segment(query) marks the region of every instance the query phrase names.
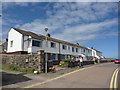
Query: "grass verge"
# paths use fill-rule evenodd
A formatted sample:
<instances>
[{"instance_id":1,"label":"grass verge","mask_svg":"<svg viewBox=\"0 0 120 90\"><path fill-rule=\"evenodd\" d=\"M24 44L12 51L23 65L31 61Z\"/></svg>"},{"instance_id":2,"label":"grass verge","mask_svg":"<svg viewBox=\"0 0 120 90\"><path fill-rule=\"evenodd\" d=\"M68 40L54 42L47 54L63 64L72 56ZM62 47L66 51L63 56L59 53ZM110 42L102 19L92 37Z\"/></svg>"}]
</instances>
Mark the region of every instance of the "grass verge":
<instances>
[{"instance_id":1,"label":"grass verge","mask_svg":"<svg viewBox=\"0 0 120 90\"><path fill-rule=\"evenodd\" d=\"M28 73L34 73L35 69L29 68L21 68L16 66L8 65L0 65L0 69L8 70L15 71L23 72Z\"/></svg>"}]
</instances>

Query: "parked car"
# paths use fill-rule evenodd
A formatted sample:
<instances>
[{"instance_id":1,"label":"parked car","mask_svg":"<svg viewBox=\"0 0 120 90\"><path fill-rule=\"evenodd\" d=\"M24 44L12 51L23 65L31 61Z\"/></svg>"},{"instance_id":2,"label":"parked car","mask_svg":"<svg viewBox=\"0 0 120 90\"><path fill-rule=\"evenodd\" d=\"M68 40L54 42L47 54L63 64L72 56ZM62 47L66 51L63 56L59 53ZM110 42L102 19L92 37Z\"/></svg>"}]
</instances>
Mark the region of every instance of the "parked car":
<instances>
[{"instance_id":1,"label":"parked car","mask_svg":"<svg viewBox=\"0 0 120 90\"><path fill-rule=\"evenodd\" d=\"M115 64L120 64L120 59L117 59L115 60L114 61Z\"/></svg>"}]
</instances>

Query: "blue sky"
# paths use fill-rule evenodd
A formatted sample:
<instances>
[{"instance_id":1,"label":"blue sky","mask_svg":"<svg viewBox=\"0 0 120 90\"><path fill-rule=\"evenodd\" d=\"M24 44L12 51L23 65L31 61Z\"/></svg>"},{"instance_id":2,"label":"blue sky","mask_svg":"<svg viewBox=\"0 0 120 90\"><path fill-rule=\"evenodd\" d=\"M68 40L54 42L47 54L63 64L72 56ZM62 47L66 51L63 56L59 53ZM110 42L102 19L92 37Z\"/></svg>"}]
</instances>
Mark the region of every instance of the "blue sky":
<instances>
[{"instance_id":1,"label":"blue sky","mask_svg":"<svg viewBox=\"0 0 120 90\"><path fill-rule=\"evenodd\" d=\"M32 3L26 2L4 2L2 5L2 16L3 14L2 21L2 35L3 39L7 38L7 34L8 30L12 27L14 27L34 32L38 34L45 34L44 30L45 26L49 28L49 33L50 33L52 37L67 41L74 43L79 43L84 46L89 47L93 47L103 52L104 57L118 57L118 7L117 3L109 2L35 2L30 2Z\"/></svg>"}]
</instances>

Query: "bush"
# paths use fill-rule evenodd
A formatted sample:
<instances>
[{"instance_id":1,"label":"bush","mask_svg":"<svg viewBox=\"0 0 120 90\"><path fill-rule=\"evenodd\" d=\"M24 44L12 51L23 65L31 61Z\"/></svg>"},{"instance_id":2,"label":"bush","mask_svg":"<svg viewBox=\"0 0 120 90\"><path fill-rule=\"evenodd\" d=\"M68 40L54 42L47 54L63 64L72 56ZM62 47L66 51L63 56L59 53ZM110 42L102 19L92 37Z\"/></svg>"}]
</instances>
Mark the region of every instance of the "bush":
<instances>
[{"instance_id":1,"label":"bush","mask_svg":"<svg viewBox=\"0 0 120 90\"><path fill-rule=\"evenodd\" d=\"M83 59L81 60L85 61L87 60Z\"/></svg>"},{"instance_id":2,"label":"bush","mask_svg":"<svg viewBox=\"0 0 120 90\"><path fill-rule=\"evenodd\" d=\"M65 62L61 61L59 65L57 66L60 67L64 67Z\"/></svg>"},{"instance_id":3,"label":"bush","mask_svg":"<svg viewBox=\"0 0 120 90\"><path fill-rule=\"evenodd\" d=\"M93 61L90 59L88 59L88 61Z\"/></svg>"},{"instance_id":4,"label":"bush","mask_svg":"<svg viewBox=\"0 0 120 90\"><path fill-rule=\"evenodd\" d=\"M15 70L16 71L18 67L13 66L9 66L10 70Z\"/></svg>"},{"instance_id":5,"label":"bush","mask_svg":"<svg viewBox=\"0 0 120 90\"><path fill-rule=\"evenodd\" d=\"M96 64L100 63L100 60L96 59L94 63Z\"/></svg>"},{"instance_id":6,"label":"bush","mask_svg":"<svg viewBox=\"0 0 120 90\"><path fill-rule=\"evenodd\" d=\"M2 69L2 64L0 64L0 69Z\"/></svg>"},{"instance_id":7,"label":"bush","mask_svg":"<svg viewBox=\"0 0 120 90\"><path fill-rule=\"evenodd\" d=\"M95 63L98 63L98 60L96 58Z\"/></svg>"},{"instance_id":8,"label":"bush","mask_svg":"<svg viewBox=\"0 0 120 90\"><path fill-rule=\"evenodd\" d=\"M72 59L69 58L67 58L63 61L67 62L65 61L70 61Z\"/></svg>"}]
</instances>

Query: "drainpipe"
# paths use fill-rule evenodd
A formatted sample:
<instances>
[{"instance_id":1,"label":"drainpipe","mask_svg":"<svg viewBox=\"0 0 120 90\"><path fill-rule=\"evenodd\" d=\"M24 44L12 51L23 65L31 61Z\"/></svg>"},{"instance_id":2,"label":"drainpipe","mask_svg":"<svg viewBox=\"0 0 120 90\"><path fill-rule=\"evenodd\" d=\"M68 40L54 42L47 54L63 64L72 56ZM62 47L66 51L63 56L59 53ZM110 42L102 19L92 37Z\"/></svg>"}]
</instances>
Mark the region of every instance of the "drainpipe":
<instances>
[{"instance_id":1,"label":"drainpipe","mask_svg":"<svg viewBox=\"0 0 120 90\"><path fill-rule=\"evenodd\" d=\"M59 43L59 55L60 53L60 41Z\"/></svg>"},{"instance_id":2,"label":"drainpipe","mask_svg":"<svg viewBox=\"0 0 120 90\"><path fill-rule=\"evenodd\" d=\"M59 59L61 59L60 52L60 48L61 50L60 45L60 41L59 44L59 52L58 56L59 54ZM60 60L59 61L60 63Z\"/></svg>"},{"instance_id":3,"label":"drainpipe","mask_svg":"<svg viewBox=\"0 0 120 90\"><path fill-rule=\"evenodd\" d=\"M21 36L23 36L22 39L23 39L22 42L22 51L24 51L24 35Z\"/></svg>"}]
</instances>

